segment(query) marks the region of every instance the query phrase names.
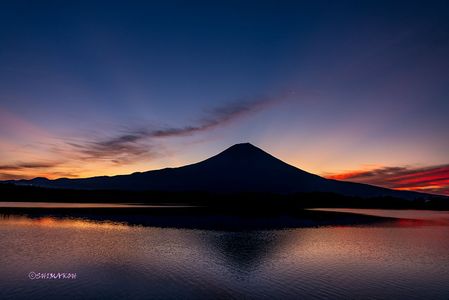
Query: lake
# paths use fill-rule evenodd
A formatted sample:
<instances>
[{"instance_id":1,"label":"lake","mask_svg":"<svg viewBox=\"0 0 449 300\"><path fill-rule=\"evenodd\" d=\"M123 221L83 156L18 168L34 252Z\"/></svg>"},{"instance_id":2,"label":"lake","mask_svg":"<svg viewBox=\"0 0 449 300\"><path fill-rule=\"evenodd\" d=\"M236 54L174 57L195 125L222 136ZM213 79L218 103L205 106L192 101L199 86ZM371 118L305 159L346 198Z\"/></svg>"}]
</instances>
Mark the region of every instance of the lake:
<instances>
[{"instance_id":1,"label":"lake","mask_svg":"<svg viewBox=\"0 0 449 300\"><path fill-rule=\"evenodd\" d=\"M418 211L331 209L331 211L395 218L368 224L309 226L284 229L239 231L156 227L131 224L125 221L103 220L88 217L78 218L48 215L4 214L0 209L0 299L241 299L449 299L449 211ZM47 278L47 273L67 273L71 278Z\"/></svg>"}]
</instances>

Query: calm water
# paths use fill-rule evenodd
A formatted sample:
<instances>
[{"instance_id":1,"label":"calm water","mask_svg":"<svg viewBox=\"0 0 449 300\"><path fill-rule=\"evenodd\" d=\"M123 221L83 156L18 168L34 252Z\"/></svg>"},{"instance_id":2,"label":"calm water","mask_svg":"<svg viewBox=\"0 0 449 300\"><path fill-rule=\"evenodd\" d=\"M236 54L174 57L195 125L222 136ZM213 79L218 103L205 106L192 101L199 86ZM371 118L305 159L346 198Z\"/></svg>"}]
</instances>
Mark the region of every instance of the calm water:
<instances>
[{"instance_id":1,"label":"calm water","mask_svg":"<svg viewBox=\"0 0 449 300\"><path fill-rule=\"evenodd\" d=\"M433 212L365 210L351 210L351 212L399 217L396 221L366 226L335 226L281 230L236 232L158 228L138 226L130 226L125 223L101 222L79 219L45 217L33 218L16 215L0 215L0 299L122 299L126 298L159 299L261 298L362 299L370 298L401 299L449 299L449 212ZM31 272L59 272L76 273L76 279L54 280L30 280L27 275Z\"/></svg>"},{"instance_id":2,"label":"calm water","mask_svg":"<svg viewBox=\"0 0 449 300\"><path fill-rule=\"evenodd\" d=\"M165 207L169 208L176 207L191 207L184 205L172 205L168 206L156 205L145 205L137 203L133 204L125 203L74 203L52 202L0 202L0 208L53 208L121 208L156 207L161 208Z\"/></svg>"}]
</instances>

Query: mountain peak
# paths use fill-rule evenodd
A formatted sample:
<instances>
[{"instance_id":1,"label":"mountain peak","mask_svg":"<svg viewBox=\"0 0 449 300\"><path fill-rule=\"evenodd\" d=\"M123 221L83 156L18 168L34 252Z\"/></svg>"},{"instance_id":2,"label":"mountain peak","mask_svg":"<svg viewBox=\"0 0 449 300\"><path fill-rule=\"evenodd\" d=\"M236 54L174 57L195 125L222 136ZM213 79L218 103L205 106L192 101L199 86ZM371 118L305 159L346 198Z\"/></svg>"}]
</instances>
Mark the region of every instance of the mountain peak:
<instances>
[{"instance_id":1,"label":"mountain peak","mask_svg":"<svg viewBox=\"0 0 449 300\"><path fill-rule=\"evenodd\" d=\"M246 142L247 143L239 143L232 146L221 152L218 156L228 155L242 157L248 157L246 158L256 155L261 155L259 154L269 155L268 153L250 143Z\"/></svg>"},{"instance_id":2,"label":"mountain peak","mask_svg":"<svg viewBox=\"0 0 449 300\"><path fill-rule=\"evenodd\" d=\"M253 150L256 149L261 150L261 149L248 142L244 142L246 143L238 143L233 145L224 151L229 150L251 150L249 149Z\"/></svg>"}]
</instances>

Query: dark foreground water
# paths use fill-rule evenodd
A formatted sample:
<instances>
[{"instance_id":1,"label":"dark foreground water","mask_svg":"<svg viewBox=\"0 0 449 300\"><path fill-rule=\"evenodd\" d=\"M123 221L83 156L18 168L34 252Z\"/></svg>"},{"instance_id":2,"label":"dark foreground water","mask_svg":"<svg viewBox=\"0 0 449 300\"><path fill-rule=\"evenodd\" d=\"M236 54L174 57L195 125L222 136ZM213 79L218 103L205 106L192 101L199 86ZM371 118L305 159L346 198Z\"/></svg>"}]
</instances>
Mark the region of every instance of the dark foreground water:
<instances>
[{"instance_id":1,"label":"dark foreground water","mask_svg":"<svg viewBox=\"0 0 449 300\"><path fill-rule=\"evenodd\" d=\"M34 218L21 215L0 215L0 299L245 299L249 298L264 299L449 299L449 212L433 212L365 210L350 210L354 212L399 218L369 225L311 227L280 230L222 231L145 227L105 221L95 221L88 219L58 218L46 216ZM77 278L63 279L29 279L30 271L32 277L39 273L69 273Z\"/></svg>"}]
</instances>

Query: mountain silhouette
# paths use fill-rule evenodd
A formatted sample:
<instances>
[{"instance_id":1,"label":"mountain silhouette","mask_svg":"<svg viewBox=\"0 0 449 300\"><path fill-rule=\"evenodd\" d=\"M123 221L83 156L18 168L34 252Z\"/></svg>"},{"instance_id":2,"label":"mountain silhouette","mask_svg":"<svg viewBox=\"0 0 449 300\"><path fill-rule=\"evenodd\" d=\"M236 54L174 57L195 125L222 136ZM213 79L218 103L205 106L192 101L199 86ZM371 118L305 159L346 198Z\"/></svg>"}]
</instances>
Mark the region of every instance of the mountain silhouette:
<instances>
[{"instance_id":1,"label":"mountain silhouette","mask_svg":"<svg viewBox=\"0 0 449 300\"><path fill-rule=\"evenodd\" d=\"M312 174L290 165L276 158L250 143L237 144L210 158L197 163L176 168L169 168L126 175L93 177L89 178L75 179L64 178L53 180L42 178L37 178L30 180L8 181L20 185L30 185L54 188L83 189L93 190L104 189L111 189L139 191L199 191L219 193L230 193L253 192L283 194L319 192L335 193L348 196L365 197L378 197L387 196L408 199L414 199L424 195L420 193L394 190L363 184L339 181L328 179Z\"/></svg>"}]
</instances>

